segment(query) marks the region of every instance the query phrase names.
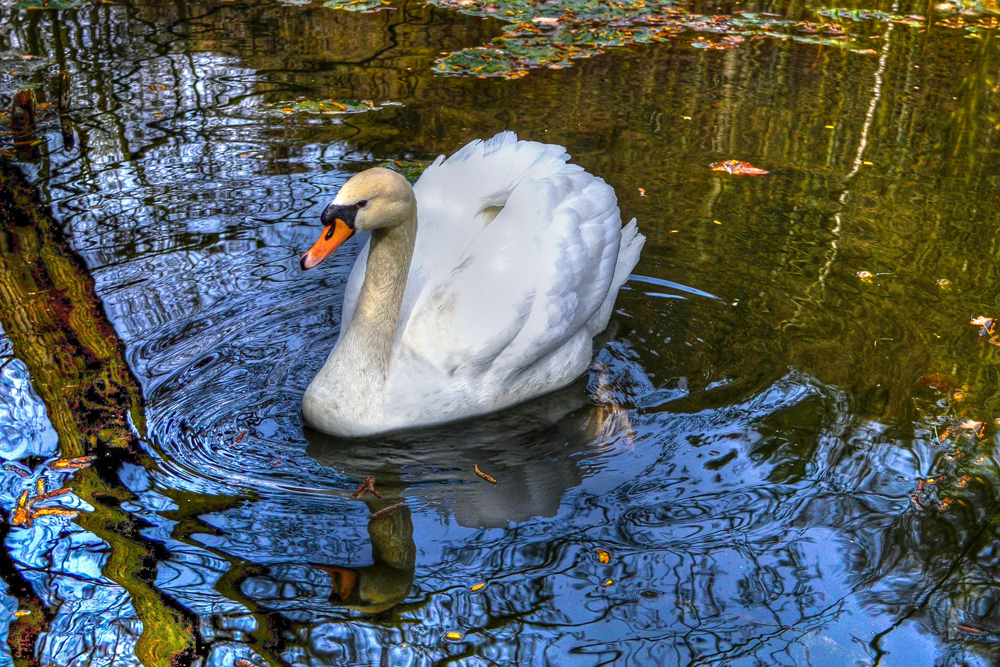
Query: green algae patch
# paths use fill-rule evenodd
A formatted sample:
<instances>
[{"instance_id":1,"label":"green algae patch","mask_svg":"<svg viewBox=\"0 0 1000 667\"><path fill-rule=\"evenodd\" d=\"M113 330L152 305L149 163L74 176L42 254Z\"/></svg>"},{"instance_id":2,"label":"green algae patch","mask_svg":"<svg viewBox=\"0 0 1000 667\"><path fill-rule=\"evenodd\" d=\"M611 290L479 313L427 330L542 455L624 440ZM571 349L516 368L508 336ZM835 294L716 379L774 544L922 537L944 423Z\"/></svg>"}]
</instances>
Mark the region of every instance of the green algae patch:
<instances>
[{"instance_id":1,"label":"green algae patch","mask_svg":"<svg viewBox=\"0 0 1000 667\"><path fill-rule=\"evenodd\" d=\"M327 8L361 12L374 11L380 9L387 8L390 4L389 0L329 0L322 5Z\"/></svg>"},{"instance_id":2,"label":"green algae patch","mask_svg":"<svg viewBox=\"0 0 1000 667\"><path fill-rule=\"evenodd\" d=\"M325 115L333 116L347 114L363 113L373 111L378 111L390 106L404 106L400 102L382 102L376 103L370 100L313 100L305 98L297 98L296 100L265 103L264 107L275 113L289 115L302 114Z\"/></svg>"}]
</instances>

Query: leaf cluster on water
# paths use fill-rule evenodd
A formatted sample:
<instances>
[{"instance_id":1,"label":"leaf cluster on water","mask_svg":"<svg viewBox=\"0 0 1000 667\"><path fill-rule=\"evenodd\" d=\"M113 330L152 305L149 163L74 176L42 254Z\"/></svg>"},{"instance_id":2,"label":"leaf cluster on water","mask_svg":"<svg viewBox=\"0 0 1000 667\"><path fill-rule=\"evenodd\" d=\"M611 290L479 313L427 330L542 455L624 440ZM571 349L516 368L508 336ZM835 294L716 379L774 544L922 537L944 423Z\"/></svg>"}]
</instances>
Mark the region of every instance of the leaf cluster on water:
<instances>
[{"instance_id":1,"label":"leaf cluster on water","mask_svg":"<svg viewBox=\"0 0 1000 667\"><path fill-rule=\"evenodd\" d=\"M362 113L372 111L378 111L388 106L404 106L400 102L382 102L376 103L370 100L349 100L345 99L337 100L313 100L305 98L297 98L296 100L265 103L264 106L277 113L286 114L298 114L302 113L326 115L336 115Z\"/></svg>"},{"instance_id":2,"label":"leaf cluster on water","mask_svg":"<svg viewBox=\"0 0 1000 667\"><path fill-rule=\"evenodd\" d=\"M611 47L687 38L691 47L707 50L733 49L757 39L780 39L835 47L860 54L875 55L870 24L897 23L916 28L926 27L927 21L924 16L906 16L873 10L815 8L816 21L797 21L773 14L746 12L709 16L689 12L676 0L428 0L430 4L475 16L495 18L510 24L506 32L489 43L446 54L435 61L434 70L442 74L518 78L535 68L559 69L570 66L574 59L592 57ZM1000 27L1000 22L992 16L970 19L1000 12L993 0L970 2L952 0L934 6L939 26L967 30L973 38L980 31ZM352 10L371 10L386 5L386 0L329 0L324 7ZM844 23L862 24L850 32Z\"/></svg>"}]
</instances>

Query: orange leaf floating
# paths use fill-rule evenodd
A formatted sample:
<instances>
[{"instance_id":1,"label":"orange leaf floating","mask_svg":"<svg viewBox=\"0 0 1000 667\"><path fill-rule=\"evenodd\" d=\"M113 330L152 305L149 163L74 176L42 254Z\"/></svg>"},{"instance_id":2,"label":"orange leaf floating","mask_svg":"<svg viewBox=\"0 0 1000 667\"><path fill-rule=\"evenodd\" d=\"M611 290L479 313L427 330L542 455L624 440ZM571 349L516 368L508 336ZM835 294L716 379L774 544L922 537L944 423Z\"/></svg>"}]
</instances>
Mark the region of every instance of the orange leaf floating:
<instances>
[{"instance_id":1,"label":"orange leaf floating","mask_svg":"<svg viewBox=\"0 0 1000 667\"><path fill-rule=\"evenodd\" d=\"M972 430L978 437L982 438L985 433L985 424L982 422L971 420L967 420L959 425L959 428L966 430Z\"/></svg>"},{"instance_id":2,"label":"orange leaf floating","mask_svg":"<svg viewBox=\"0 0 1000 667\"><path fill-rule=\"evenodd\" d=\"M980 326L979 337L980 341L986 340L990 336L995 333L997 321L997 319L980 316L970 321L970 325Z\"/></svg>"},{"instance_id":3,"label":"orange leaf floating","mask_svg":"<svg viewBox=\"0 0 1000 667\"><path fill-rule=\"evenodd\" d=\"M595 550L598 555L599 563L606 564L610 563L610 556L609 552L599 549Z\"/></svg>"},{"instance_id":4,"label":"orange leaf floating","mask_svg":"<svg viewBox=\"0 0 1000 667\"><path fill-rule=\"evenodd\" d=\"M762 175L770 173L766 170L757 168L746 162L735 160L729 160L715 163L709 166L714 171L725 172L734 175Z\"/></svg>"},{"instance_id":5,"label":"orange leaf floating","mask_svg":"<svg viewBox=\"0 0 1000 667\"><path fill-rule=\"evenodd\" d=\"M473 592L476 592L484 588L485 588L485 584L481 583L480 583L473 585L470 590Z\"/></svg>"},{"instance_id":6,"label":"orange leaf floating","mask_svg":"<svg viewBox=\"0 0 1000 667\"><path fill-rule=\"evenodd\" d=\"M49 462L47 465L51 470L76 470L89 467L96 458L96 456L83 456L81 457L61 459Z\"/></svg>"},{"instance_id":7,"label":"orange leaf floating","mask_svg":"<svg viewBox=\"0 0 1000 667\"><path fill-rule=\"evenodd\" d=\"M38 495L29 499L29 490L24 490L20 496L16 506L11 514L10 523L15 526L31 527L34 520L41 516L65 516L73 518L79 515L78 511L57 507L34 509L36 503L44 501L67 494L71 491L67 487L48 492L44 492L44 480L40 479L37 487Z\"/></svg>"},{"instance_id":8,"label":"orange leaf floating","mask_svg":"<svg viewBox=\"0 0 1000 667\"><path fill-rule=\"evenodd\" d=\"M483 472L479 469L477 463L474 467L474 470L477 475L489 482L493 484L498 484L497 480L487 474Z\"/></svg>"},{"instance_id":9,"label":"orange leaf floating","mask_svg":"<svg viewBox=\"0 0 1000 667\"><path fill-rule=\"evenodd\" d=\"M357 499L362 498L365 494L370 493L380 499L382 498L381 494L375 490L374 486L375 482L374 477L368 476L357 488L352 494L352 498Z\"/></svg>"}]
</instances>

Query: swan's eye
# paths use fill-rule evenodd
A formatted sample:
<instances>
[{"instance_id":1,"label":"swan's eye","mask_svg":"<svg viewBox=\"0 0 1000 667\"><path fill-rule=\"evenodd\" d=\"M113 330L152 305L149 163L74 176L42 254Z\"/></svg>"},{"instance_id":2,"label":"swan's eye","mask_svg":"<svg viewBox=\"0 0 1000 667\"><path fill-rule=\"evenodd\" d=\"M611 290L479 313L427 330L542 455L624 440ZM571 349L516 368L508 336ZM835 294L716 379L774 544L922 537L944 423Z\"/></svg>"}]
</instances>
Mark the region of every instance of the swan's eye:
<instances>
[{"instance_id":1,"label":"swan's eye","mask_svg":"<svg viewBox=\"0 0 1000 667\"><path fill-rule=\"evenodd\" d=\"M368 202L367 200L364 200L357 202L356 206L358 210L359 210L367 206Z\"/></svg>"}]
</instances>

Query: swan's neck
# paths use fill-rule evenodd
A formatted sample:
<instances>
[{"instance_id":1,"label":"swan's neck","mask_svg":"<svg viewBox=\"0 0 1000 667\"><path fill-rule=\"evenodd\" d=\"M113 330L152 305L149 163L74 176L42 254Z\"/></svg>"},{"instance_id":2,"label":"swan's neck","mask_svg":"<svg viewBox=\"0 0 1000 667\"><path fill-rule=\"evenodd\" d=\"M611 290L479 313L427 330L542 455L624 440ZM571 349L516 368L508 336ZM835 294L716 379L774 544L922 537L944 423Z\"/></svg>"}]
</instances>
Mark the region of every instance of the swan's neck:
<instances>
[{"instance_id":1,"label":"swan's neck","mask_svg":"<svg viewBox=\"0 0 1000 667\"><path fill-rule=\"evenodd\" d=\"M355 313L323 367L307 389L303 398L303 412L307 422L324 431L346 435L355 435L371 432L372 426L383 422L385 413L385 393L391 355L414 248L417 229L416 204L414 200L400 225L372 230L366 269Z\"/></svg>"},{"instance_id":2,"label":"swan's neck","mask_svg":"<svg viewBox=\"0 0 1000 667\"><path fill-rule=\"evenodd\" d=\"M385 379L414 248L417 223L415 214L403 224L394 227L372 230L366 271L355 313L338 346L342 357L360 372L382 384Z\"/></svg>"}]
</instances>

